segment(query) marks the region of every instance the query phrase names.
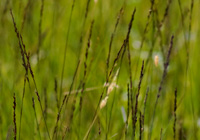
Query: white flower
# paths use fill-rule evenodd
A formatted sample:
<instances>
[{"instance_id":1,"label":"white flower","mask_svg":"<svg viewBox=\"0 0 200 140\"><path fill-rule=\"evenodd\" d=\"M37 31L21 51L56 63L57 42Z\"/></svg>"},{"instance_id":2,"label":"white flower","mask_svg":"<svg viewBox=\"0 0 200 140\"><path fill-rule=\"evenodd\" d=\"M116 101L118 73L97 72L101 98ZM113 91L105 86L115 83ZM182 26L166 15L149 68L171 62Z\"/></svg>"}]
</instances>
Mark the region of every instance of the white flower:
<instances>
[{"instance_id":1,"label":"white flower","mask_svg":"<svg viewBox=\"0 0 200 140\"><path fill-rule=\"evenodd\" d=\"M107 95L108 95L113 91L114 87L118 88L118 85L115 83L111 83L109 87L108 88Z\"/></svg>"},{"instance_id":2,"label":"white flower","mask_svg":"<svg viewBox=\"0 0 200 140\"><path fill-rule=\"evenodd\" d=\"M105 99L102 100L100 104L100 110L101 108L102 110L103 106L104 108L107 103L108 96L106 96Z\"/></svg>"},{"instance_id":3,"label":"white flower","mask_svg":"<svg viewBox=\"0 0 200 140\"><path fill-rule=\"evenodd\" d=\"M109 86L107 91L107 95L109 95L112 91L114 88L114 87L118 88L118 84L117 86L116 81L119 71L120 68L119 68L116 73L114 77L113 78L112 82Z\"/></svg>"},{"instance_id":4,"label":"white flower","mask_svg":"<svg viewBox=\"0 0 200 140\"><path fill-rule=\"evenodd\" d=\"M159 60L159 59L158 55L155 55L154 59L154 63L157 68Z\"/></svg>"}]
</instances>

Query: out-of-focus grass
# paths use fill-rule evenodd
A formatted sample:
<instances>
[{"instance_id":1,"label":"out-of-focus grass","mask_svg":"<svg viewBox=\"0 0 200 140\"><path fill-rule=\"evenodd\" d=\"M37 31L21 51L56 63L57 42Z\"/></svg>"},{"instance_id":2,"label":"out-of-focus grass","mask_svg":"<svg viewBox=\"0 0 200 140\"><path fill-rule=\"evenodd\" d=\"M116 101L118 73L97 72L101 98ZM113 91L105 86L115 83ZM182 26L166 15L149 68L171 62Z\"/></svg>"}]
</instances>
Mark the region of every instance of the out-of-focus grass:
<instances>
[{"instance_id":1,"label":"out-of-focus grass","mask_svg":"<svg viewBox=\"0 0 200 140\"><path fill-rule=\"evenodd\" d=\"M156 36L157 28L153 25L156 20L156 15L154 11L151 17L143 47L140 54L139 48L143 35L143 31L147 22L147 16L151 5L150 1L142 0L106 0L90 1L88 15L84 28L83 25L87 0L78 1L76 0L72 17L67 48L66 63L63 79L62 100L64 96L64 92L69 91L70 86L80 53L81 62L75 82L72 90L77 90L79 84L83 77L84 69L85 54L91 21L94 19L93 33L91 39L91 44L87 63L89 68L85 87L86 89L83 95L83 103L81 117L81 125L79 125L79 103L80 93L79 93L74 114L73 123L69 122L74 94L71 95L67 106L61 115L61 122L63 122L58 128L58 139L61 139L64 130L68 125L72 125L72 129L67 135L65 139L83 139L93 119L96 108L106 80L106 61L108 52L110 37L113 31L119 10L123 6L124 10L115 34L112 46L110 64L110 68L126 36L129 23L133 9L136 8L135 18L131 32L129 41L132 65L133 89L133 96L135 96L139 80L140 68L142 64L142 60L146 61L154 39L156 39L152 55L149 62L145 67L145 72L143 81L141 87L138 105L138 110L143 113L144 100L147 87L149 87L149 95L147 101L143 132L144 134L143 139L148 139L157 92L162 76L165 59L169 46L171 35L174 35L174 43L166 78L164 81L163 87L156 111L151 137L151 139L159 139L161 127L163 129L162 138L168 140L173 139L173 123L174 91L177 86L178 91L177 102L178 100L176 136L177 140L181 131L182 133L182 139L195 139L200 137L200 111L199 100L200 84L199 67L200 63L199 58L199 24L199 1L194 1L191 26L191 35L188 39L189 34L190 14L190 0L181 0L181 4L184 17L184 28L181 22L181 16L178 1L172 1L169 7L169 12L165 20L161 29L162 37ZM46 119L50 134L52 137L58 111L56 105L56 101L54 89L54 80L57 79L58 83L58 96L60 91L60 83L65 43L67 34L72 1L57 0L44 0L44 8L42 22L42 43L40 49L40 59L37 63L38 32L40 16L41 0L31 1L26 13L24 10L29 0L22 0L18 1L10 0L1 0L0 5L0 81L0 139L13 138L13 93L16 93L17 140L18 139L20 110L22 102L22 96L24 76L25 70L23 69L18 42L14 29L11 16L9 10L12 8L17 27L21 32L21 26L25 15L24 27L21 33L27 50L31 56L30 58L42 104L45 107L45 101L44 90L46 87L47 93L47 115ZM111 92L105 108L101 109L89 135L88 139L106 139L106 133L108 131L108 139L125 139L123 130L125 126L123 115L127 115L127 85L129 78L127 52L126 52L121 64L119 62L117 66L120 70L117 83L118 87ZM34 85L30 77L30 89L27 82L26 88L22 118L21 131L21 139L39 139L34 113L32 106L32 94L35 98L36 110L42 139L48 139L47 133L40 108L39 103L36 99ZM158 19L162 20L168 1L155 1L154 10L158 10ZM186 73L187 60L184 34L189 44L189 65ZM130 118L126 139L131 139L132 135L132 122ZM137 113L136 134L135 139L139 139L139 112ZM154 56L158 55L159 59L158 68L154 64ZM79 42L82 30L83 32L83 42L81 47ZM161 50L160 43L161 39L164 52L164 57ZM91 91L86 90L92 87L101 87ZM114 104L111 112L112 102L114 98ZM107 128L110 121L109 131ZM100 136L99 129L101 130ZM126 113L122 111L124 109Z\"/></svg>"}]
</instances>

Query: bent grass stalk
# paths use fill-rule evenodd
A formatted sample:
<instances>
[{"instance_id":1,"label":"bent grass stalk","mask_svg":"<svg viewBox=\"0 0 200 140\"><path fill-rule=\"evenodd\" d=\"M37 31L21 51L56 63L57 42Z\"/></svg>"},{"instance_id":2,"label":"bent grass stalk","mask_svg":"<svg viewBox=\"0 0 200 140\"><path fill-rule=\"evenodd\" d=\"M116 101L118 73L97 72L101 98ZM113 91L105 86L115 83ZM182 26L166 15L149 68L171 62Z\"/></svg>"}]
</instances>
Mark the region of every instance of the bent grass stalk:
<instances>
[{"instance_id":1,"label":"bent grass stalk","mask_svg":"<svg viewBox=\"0 0 200 140\"><path fill-rule=\"evenodd\" d=\"M66 104L67 105L69 98L71 94L72 89L74 84L75 78L76 77L80 62L80 59L79 61L76 68L72 81L69 92L69 94L65 95L61 105L58 112L57 117L56 124L55 125L53 134L52 139L54 139L56 132L57 134L57 129L60 118L61 112L63 108L64 104Z\"/></svg>"},{"instance_id":2,"label":"bent grass stalk","mask_svg":"<svg viewBox=\"0 0 200 140\"><path fill-rule=\"evenodd\" d=\"M27 75L28 74L25 74L24 79L24 84L22 96L22 101L20 113L20 118L19 131L19 140L20 140L21 128L22 115L23 111L23 105L25 93L26 79L28 78Z\"/></svg>"},{"instance_id":3,"label":"bent grass stalk","mask_svg":"<svg viewBox=\"0 0 200 140\"><path fill-rule=\"evenodd\" d=\"M69 34L71 26L71 21L74 8L75 4L75 0L73 0L73 1L70 14L68 26L67 34L66 38L66 42L64 52L63 62L61 75L60 88L59 103L59 107L60 105L62 93L63 80L65 68L66 55L68 44Z\"/></svg>"},{"instance_id":4,"label":"bent grass stalk","mask_svg":"<svg viewBox=\"0 0 200 140\"><path fill-rule=\"evenodd\" d=\"M41 140L41 136L40 132L39 125L36 112L35 105L35 101L33 96L32 99L32 106L33 108L36 121L37 128L39 135L40 140Z\"/></svg>"},{"instance_id":5,"label":"bent grass stalk","mask_svg":"<svg viewBox=\"0 0 200 140\"><path fill-rule=\"evenodd\" d=\"M80 130L79 130L81 134L81 115L82 109L83 95L85 88L87 72L87 63L89 50L91 46L91 40L93 28L94 20L91 22L90 30L89 31L89 35L87 43L87 45L85 53L84 69L84 73L82 83L82 88L80 96L79 109L79 114L80 112L79 117L79 124Z\"/></svg>"},{"instance_id":6,"label":"bent grass stalk","mask_svg":"<svg viewBox=\"0 0 200 140\"><path fill-rule=\"evenodd\" d=\"M109 86L107 87L109 88L106 88L107 93L105 99L109 97L110 92L114 89L114 87L118 87L117 85L118 81L118 77L120 76L118 76L120 72L120 69L122 65L122 63L126 49L127 48L123 48L123 51L121 55L121 59L120 61L119 68L117 69L115 74L114 75L114 76L108 78L112 79L112 81L109 85L109 83L105 83L105 87ZM114 94L114 95L111 105L110 114L108 122L108 126L106 132L106 139L108 139L108 134L110 129L111 123L112 113L113 109L116 96L116 90L115 88ZM107 109L108 109L106 106L106 120L107 118ZM100 109L102 108L100 103ZM107 123L106 121L106 125L107 127ZM113 68L116 67L115 65ZM104 101L103 99L101 102L101 104L103 100ZM107 100L106 101L107 103Z\"/></svg>"},{"instance_id":7,"label":"bent grass stalk","mask_svg":"<svg viewBox=\"0 0 200 140\"><path fill-rule=\"evenodd\" d=\"M146 39L146 34L148 33L148 29L150 21L150 19L152 15L154 4L154 0L151 0L151 6L149 12L147 16L147 20L143 33L141 43L139 49L139 58L137 58L136 63L136 69L135 73L134 78L136 78L137 70L138 72L139 59L141 55L141 53L144 43Z\"/></svg>"},{"instance_id":8,"label":"bent grass stalk","mask_svg":"<svg viewBox=\"0 0 200 140\"><path fill-rule=\"evenodd\" d=\"M153 50L155 46L155 43L158 37L158 35L162 34L161 33L160 30L164 23L168 15L169 9L171 4L171 0L169 0L169 1L165 9L165 12L161 21L159 25L158 27L157 25L158 30L156 33L155 29L154 25L155 27L155 22L153 19L153 26L152 41L152 45L149 52L146 63L145 64L146 66L145 67L148 65L149 61L152 56ZM153 18L155 13L156 15L156 9L154 12L153 10L153 16L152 14ZM161 51L164 51L162 49L161 47ZM158 23L158 20L157 21Z\"/></svg>"},{"instance_id":9,"label":"bent grass stalk","mask_svg":"<svg viewBox=\"0 0 200 140\"><path fill-rule=\"evenodd\" d=\"M37 128L37 129L40 139L41 140L41 136L39 126L39 122L37 118L37 114L35 106L35 100L33 95L31 91L32 101L32 105L35 117ZM29 86L29 90L32 91L30 83L28 78L27 76L27 81Z\"/></svg>"},{"instance_id":10,"label":"bent grass stalk","mask_svg":"<svg viewBox=\"0 0 200 140\"><path fill-rule=\"evenodd\" d=\"M72 112L70 118L70 122L69 120L70 123L69 130L72 131L71 128L71 127L73 124L73 122L74 112L76 108L75 104L76 105L77 98L79 91L81 92L82 90L76 90L75 97L74 97L71 110L72 110ZM81 81L78 87L78 89L80 89L82 85L82 83ZM71 93L72 93L72 92L71 91Z\"/></svg>"},{"instance_id":11,"label":"bent grass stalk","mask_svg":"<svg viewBox=\"0 0 200 140\"><path fill-rule=\"evenodd\" d=\"M145 117L146 105L149 91L149 87L147 87L145 98L144 103L143 113L142 118L142 130L141 134L142 132L142 136L143 138L144 125L145 121Z\"/></svg>"},{"instance_id":12,"label":"bent grass stalk","mask_svg":"<svg viewBox=\"0 0 200 140\"><path fill-rule=\"evenodd\" d=\"M162 77L158 90L155 104L154 106L152 120L150 126L149 134L148 139L150 140L151 138L152 131L154 122L155 115L158 102L159 98L160 98L161 92L165 78L166 78L168 65L169 65L170 57L173 45L173 41L174 37L172 34L171 38L170 45L167 56L166 61L164 64L164 69Z\"/></svg>"},{"instance_id":13,"label":"bent grass stalk","mask_svg":"<svg viewBox=\"0 0 200 140\"><path fill-rule=\"evenodd\" d=\"M84 29L87 18L88 17L89 7L91 0L87 0L86 8L85 13L84 20L82 25L82 29L80 34L81 34L79 42L79 47L81 48L82 46L83 41ZM78 58L79 56L79 60L81 56L81 51L79 51ZM81 49L80 49L80 50L81 50Z\"/></svg>"},{"instance_id":14,"label":"bent grass stalk","mask_svg":"<svg viewBox=\"0 0 200 140\"><path fill-rule=\"evenodd\" d=\"M167 15L168 17L169 10L172 0L169 0L167 6L166 6L164 15L160 23L160 27L161 27L166 19Z\"/></svg>"},{"instance_id":15,"label":"bent grass stalk","mask_svg":"<svg viewBox=\"0 0 200 140\"><path fill-rule=\"evenodd\" d=\"M87 139L91 129L96 119L99 108L100 103L103 97L106 87L104 85L99 101L97 107L95 111L95 112L92 122L89 127L84 137L84 140L86 140ZM120 57L120 53L121 54L124 47L124 43L118 52L117 56L114 61L113 65L111 69L107 80L106 79L106 83L108 83L110 77L113 71L116 66L115 67L116 63Z\"/></svg>"},{"instance_id":16,"label":"bent grass stalk","mask_svg":"<svg viewBox=\"0 0 200 140\"><path fill-rule=\"evenodd\" d=\"M174 102L174 121L173 128L174 136L174 140L176 139L176 122L177 118L176 114L177 106L177 89L175 89Z\"/></svg>"},{"instance_id":17,"label":"bent grass stalk","mask_svg":"<svg viewBox=\"0 0 200 140\"><path fill-rule=\"evenodd\" d=\"M128 132L128 123L129 115L130 105L130 101L129 103L130 99L130 95L129 86L129 82L127 85L127 101L128 99L127 104L127 115L125 127L125 140Z\"/></svg>"},{"instance_id":18,"label":"bent grass stalk","mask_svg":"<svg viewBox=\"0 0 200 140\"><path fill-rule=\"evenodd\" d=\"M190 50L190 45L191 35L192 21L192 17L194 4L194 0L191 0L190 8L189 23L189 29L188 33L189 31L188 36L188 55L186 69L186 73L187 71L186 76L186 81L187 79L188 71L190 55L189 50L190 52L189 48ZM194 119L195 121L194 106L193 99L192 98L192 94L191 97L191 104L192 108L193 122L195 122ZM197 131L197 128L195 127L195 123L193 123L194 135L195 139L197 139L197 133L196 135Z\"/></svg>"},{"instance_id":19,"label":"bent grass stalk","mask_svg":"<svg viewBox=\"0 0 200 140\"><path fill-rule=\"evenodd\" d=\"M123 14L123 7L122 7L119 12L118 15L117 20L115 24L114 31L112 32L110 41L109 45L109 49L107 58L106 63L106 79L108 79L109 70L110 58L112 46L113 41L117 28L118 25L121 17ZM110 120L109 122L108 127L106 134L106 140L107 138L110 124ZM106 126L107 124L107 113L106 115ZM113 98L113 102L112 105L113 107L114 100ZM110 116L111 118L111 113ZM111 109L112 111L112 108Z\"/></svg>"},{"instance_id":20,"label":"bent grass stalk","mask_svg":"<svg viewBox=\"0 0 200 140\"><path fill-rule=\"evenodd\" d=\"M183 30L185 43L186 52L187 60L188 61L188 44L186 34L185 28L184 17L183 11L182 7L181 2L182 1L178 0L178 3L181 16L181 22ZM187 62L187 63L188 63L189 62Z\"/></svg>"},{"instance_id":21,"label":"bent grass stalk","mask_svg":"<svg viewBox=\"0 0 200 140\"><path fill-rule=\"evenodd\" d=\"M109 70L110 56L111 52L112 44L116 31L117 27L119 23L120 18L123 14L123 7L122 7L119 12L117 20L115 25L114 30L111 36L111 39L109 45L109 50L107 59L106 64L106 82L105 86L106 85L108 84L108 80L107 80L109 77L110 76L108 72ZM106 112L106 140L107 140L108 135L111 123L111 119L112 113L113 108L115 99L115 94L114 92L114 96L113 98L111 107L110 114L108 122L107 121L107 110ZM112 91L117 82L116 81L116 77L118 82L118 78L117 78L119 71L119 69L118 69L116 73L114 79L113 77L113 81L108 87L107 89L106 87L107 95L105 98L106 99L111 91ZM121 67L122 62L124 54L126 49L124 47L124 51L122 53L121 59L120 66L119 68ZM112 70L111 68L111 72L115 66L113 64ZM122 46L123 48L125 45L125 40L124 43ZM101 109L101 105L100 103L100 107ZM104 101L103 99L101 102ZM107 109L107 107L105 108Z\"/></svg>"},{"instance_id":22,"label":"bent grass stalk","mask_svg":"<svg viewBox=\"0 0 200 140\"><path fill-rule=\"evenodd\" d=\"M184 97L187 90L187 86L186 83L188 80L188 75L189 59L189 55L190 43L191 33L192 21L192 17L194 2L194 0L191 0L190 8L189 23L188 39L187 41L187 36L185 27L184 18L185 18L184 15L182 7L181 2L182 1L178 0L178 3L181 16L181 24L183 29L184 39L185 43L184 41L185 45L184 43L186 50L186 67L185 78L186 80L184 82L184 86L185 90L183 91L185 91L182 96L178 105L179 106L183 100ZM193 120L194 118L194 107L193 102L191 102L192 106L192 110ZM194 131L196 131L195 125L194 123L193 128L194 126ZM195 138L196 136L196 132L195 133ZM192 101L192 97L191 95L191 99Z\"/></svg>"},{"instance_id":23,"label":"bent grass stalk","mask_svg":"<svg viewBox=\"0 0 200 140\"><path fill-rule=\"evenodd\" d=\"M140 112L139 125L139 140L142 140L142 130L143 132L142 123L143 125L142 120L142 113Z\"/></svg>"},{"instance_id":24,"label":"bent grass stalk","mask_svg":"<svg viewBox=\"0 0 200 140\"><path fill-rule=\"evenodd\" d=\"M110 57L112 46L113 41L117 28L117 27L119 23L119 21L121 17L123 12L123 8L121 8L117 18L117 21L116 21L113 33L112 32L111 37L109 45L109 49L106 63L107 64L106 71L106 80L108 77L109 65L110 61Z\"/></svg>"},{"instance_id":25,"label":"bent grass stalk","mask_svg":"<svg viewBox=\"0 0 200 140\"><path fill-rule=\"evenodd\" d=\"M120 66L116 72L113 78L112 82L109 86L107 90L107 94L105 98L105 99L109 97L110 91L111 93L115 86L113 101L112 99L112 102L111 107L110 114L108 122L108 127L106 133L106 140L108 138L108 134L110 129L112 117L112 113L115 100L116 96L116 88L118 87L117 83L118 85L118 81L120 70L120 68L122 63L123 57L125 55L122 54L120 65ZM100 110L101 108L101 103L100 105Z\"/></svg>"},{"instance_id":26,"label":"bent grass stalk","mask_svg":"<svg viewBox=\"0 0 200 140\"><path fill-rule=\"evenodd\" d=\"M116 81L114 79L117 79L115 84L117 88L117 86L119 77L118 75L120 74L120 69L122 66L123 59L126 51L126 48L124 48L122 53L120 62L119 67L113 79L113 81ZM108 135L110 129L112 117L112 111L114 106L116 95L116 88L114 92L114 97L113 98L111 107L109 120L108 124L108 128L107 135ZM108 95L109 89L108 87L107 91L107 95ZM110 86L113 84L112 82ZM122 134L121 137L123 134L122 132Z\"/></svg>"},{"instance_id":27,"label":"bent grass stalk","mask_svg":"<svg viewBox=\"0 0 200 140\"><path fill-rule=\"evenodd\" d=\"M161 50L163 54L163 59L164 57L164 49L162 43L162 37L161 28L163 25L169 13L169 9L172 2L172 0L168 0L168 3L165 9L165 12L163 17L161 21L160 20L160 24L158 20L158 19L157 19L158 25L158 27L157 25L158 30L157 34L158 32L158 36L160 36L160 44ZM158 13L157 12L157 9L155 13L156 13L157 15ZM158 18L158 16L158 15L157 16L157 17Z\"/></svg>"},{"instance_id":28,"label":"bent grass stalk","mask_svg":"<svg viewBox=\"0 0 200 140\"><path fill-rule=\"evenodd\" d=\"M133 122L134 124L134 119L133 110L134 106L133 108L133 99L134 101L133 96L133 91L132 76L131 61L131 57L129 45L128 44L128 48L127 51L128 49L127 53L128 51L128 56L129 70L129 75L130 89L130 94L131 104L131 108L132 116L131 114L132 118L132 127L133 127L135 127L134 126ZM134 128L133 128L133 130L134 132Z\"/></svg>"},{"instance_id":29,"label":"bent grass stalk","mask_svg":"<svg viewBox=\"0 0 200 140\"><path fill-rule=\"evenodd\" d=\"M25 70L27 70L26 68L28 68L30 72L35 88L36 91L35 92L37 96L40 106L42 113L42 114L44 121L45 125L48 135L48 136L50 140L50 136L47 125L44 115L42 104L40 100L40 98L37 87L33 72L31 67L30 60L30 54L27 54L26 48L24 42L23 44L23 39L19 32L18 31L17 27L16 26L16 25L12 11L11 9L10 12L12 18L15 31L16 32L19 43L19 45L21 52L21 53L23 60L24 58L23 63L25 59L24 56L26 56L27 66L26 66ZM22 47L23 45L23 49Z\"/></svg>"},{"instance_id":30,"label":"bent grass stalk","mask_svg":"<svg viewBox=\"0 0 200 140\"><path fill-rule=\"evenodd\" d=\"M26 22L27 15L29 11L29 8L31 4L31 0L28 0L28 1L25 8L24 9L23 18L21 26L21 28L20 32L22 33L24 28L25 20Z\"/></svg>"},{"instance_id":31,"label":"bent grass stalk","mask_svg":"<svg viewBox=\"0 0 200 140\"><path fill-rule=\"evenodd\" d=\"M136 9L134 9L132 14L131 19L129 23L128 32L126 38L123 43L123 44L117 54L116 58L114 59L113 66L112 66L107 79L106 78L106 82L107 84L110 80L110 77L113 71L116 66L117 61L119 60L121 52L123 55L122 51L125 50L127 44L129 40L129 37L132 26L132 23L134 19L134 14L135 16ZM99 110L99 106L104 94L105 88L106 87L104 87L99 100L97 107L95 111L95 112L92 123L90 124L89 128L86 133L83 140L89 139L88 138L89 134L94 123L97 117L98 112Z\"/></svg>"},{"instance_id":32,"label":"bent grass stalk","mask_svg":"<svg viewBox=\"0 0 200 140\"><path fill-rule=\"evenodd\" d=\"M13 129L14 135L13 139L14 137L14 140L16 140L17 134L17 130L16 117L16 97L14 92L13 99L13 118L14 128Z\"/></svg>"},{"instance_id":33,"label":"bent grass stalk","mask_svg":"<svg viewBox=\"0 0 200 140\"><path fill-rule=\"evenodd\" d=\"M31 76L35 87L35 92L37 96L38 102L39 100L40 107L42 114L45 125L49 139L51 139L50 136L49 130L48 129L47 124L44 113L44 108L43 110L42 104L40 98L40 94L39 96L37 85L35 79L34 74L31 67L30 62L30 54L27 54L25 50L25 46L23 42L22 36L20 35L21 42L24 47L24 51L26 55L27 63Z\"/></svg>"},{"instance_id":34,"label":"bent grass stalk","mask_svg":"<svg viewBox=\"0 0 200 140\"><path fill-rule=\"evenodd\" d=\"M144 62L143 60L142 64L140 76L140 80L138 86L137 94L136 95L135 110L133 119L134 119L132 123L133 123L133 140L135 137L135 133L136 127L137 117L138 103L138 98L140 93L141 85L144 74Z\"/></svg>"},{"instance_id":35,"label":"bent grass stalk","mask_svg":"<svg viewBox=\"0 0 200 140\"><path fill-rule=\"evenodd\" d=\"M41 28L42 24L42 20L44 8L44 0L41 0L40 16L39 24L38 33L38 42L37 55L37 60L39 64L39 53L41 45L42 39L41 34L41 30L42 26Z\"/></svg>"},{"instance_id":36,"label":"bent grass stalk","mask_svg":"<svg viewBox=\"0 0 200 140\"><path fill-rule=\"evenodd\" d=\"M71 128L70 123L65 129L64 134L63 132L62 140L64 140L67 133L67 132L71 131ZM71 92L69 92L69 93L66 100L66 104L65 108L66 108L67 104L68 101L71 94ZM80 62L80 60L78 63L77 69L75 73L76 76L77 74L78 69ZM70 91L72 91L73 84L70 88ZM73 113L72 111L72 116L71 116L73 119ZM71 118L70 117L70 122L72 122ZM74 82L75 80L75 76L73 80ZM75 106L74 108L72 104L73 109L75 109ZM64 112L64 114L65 114L65 113ZM66 109L65 109L65 110L66 110Z\"/></svg>"},{"instance_id":37,"label":"bent grass stalk","mask_svg":"<svg viewBox=\"0 0 200 140\"><path fill-rule=\"evenodd\" d=\"M55 77L54 84L54 90L56 102L56 106L59 111L59 107L58 96L58 92L57 87L58 89L57 79Z\"/></svg>"}]
</instances>

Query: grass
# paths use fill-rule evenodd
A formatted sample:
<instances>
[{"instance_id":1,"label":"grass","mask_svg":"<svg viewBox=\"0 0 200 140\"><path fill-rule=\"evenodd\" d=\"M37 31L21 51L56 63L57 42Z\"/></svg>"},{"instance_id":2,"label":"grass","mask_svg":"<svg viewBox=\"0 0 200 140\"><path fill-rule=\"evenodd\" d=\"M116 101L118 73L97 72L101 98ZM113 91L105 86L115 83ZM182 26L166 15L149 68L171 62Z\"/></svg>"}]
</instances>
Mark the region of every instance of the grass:
<instances>
[{"instance_id":1,"label":"grass","mask_svg":"<svg viewBox=\"0 0 200 140\"><path fill-rule=\"evenodd\" d=\"M100 0L69 1L59 0L38 0L34 1L28 0L15 1L11 0L1 0L0 5L0 40L1 44L0 59L0 139L14 139L18 140L33 139L92 140L96 139L115 140L135 139L144 140L152 140L156 139L169 140L188 139L195 140L200 138L199 85L200 81L199 70L199 37L200 33L199 26L199 1L189 0L166 1L148 0L150 1L140 0L135 1L127 0L121 0L117 1L111 0L104 1Z\"/></svg>"}]
</instances>

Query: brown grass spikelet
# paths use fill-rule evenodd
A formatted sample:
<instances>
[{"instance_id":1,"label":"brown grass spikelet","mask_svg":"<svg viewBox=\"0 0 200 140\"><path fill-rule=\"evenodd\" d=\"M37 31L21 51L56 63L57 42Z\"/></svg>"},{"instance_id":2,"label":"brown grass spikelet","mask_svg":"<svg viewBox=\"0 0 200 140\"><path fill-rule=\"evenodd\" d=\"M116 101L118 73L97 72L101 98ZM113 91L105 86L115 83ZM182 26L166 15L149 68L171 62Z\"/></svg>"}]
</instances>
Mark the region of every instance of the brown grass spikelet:
<instances>
[{"instance_id":1,"label":"brown grass spikelet","mask_svg":"<svg viewBox=\"0 0 200 140\"><path fill-rule=\"evenodd\" d=\"M17 134L17 130L16 117L16 97L14 92L13 99L13 120L14 126L13 130L14 134L14 140L16 140Z\"/></svg>"},{"instance_id":2,"label":"brown grass spikelet","mask_svg":"<svg viewBox=\"0 0 200 140\"><path fill-rule=\"evenodd\" d=\"M174 140L176 139L176 122L177 118L176 114L177 106L177 88L175 89L174 98L174 121L173 128L174 136Z\"/></svg>"},{"instance_id":3,"label":"brown grass spikelet","mask_svg":"<svg viewBox=\"0 0 200 140\"><path fill-rule=\"evenodd\" d=\"M136 96L135 108L134 112L133 116L134 114L134 119L132 123L133 123L133 136L135 136L135 131L136 127L137 117L138 103L138 98L140 93L141 85L144 73L143 74L144 70L143 72L144 68L144 62L143 60L142 64L140 76L140 82L139 80L138 88Z\"/></svg>"}]
</instances>

